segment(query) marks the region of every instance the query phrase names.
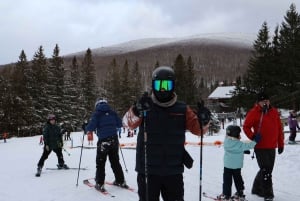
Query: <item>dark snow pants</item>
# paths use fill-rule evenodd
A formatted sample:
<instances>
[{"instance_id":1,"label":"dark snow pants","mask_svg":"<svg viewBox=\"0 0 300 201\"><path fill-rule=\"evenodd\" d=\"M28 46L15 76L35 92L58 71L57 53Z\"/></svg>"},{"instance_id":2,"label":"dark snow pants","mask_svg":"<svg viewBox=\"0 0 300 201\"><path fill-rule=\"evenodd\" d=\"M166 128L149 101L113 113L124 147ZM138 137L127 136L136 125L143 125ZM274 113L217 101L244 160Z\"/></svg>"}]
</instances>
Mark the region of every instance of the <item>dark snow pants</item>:
<instances>
[{"instance_id":1,"label":"dark snow pants","mask_svg":"<svg viewBox=\"0 0 300 201\"><path fill-rule=\"evenodd\" d=\"M272 182L272 173L275 161L276 150L274 149L257 149L253 150L255 151L257 162L260 169L257 174L254 180L252 188L252 194L256 194L262 197L274 197Z\"/></svg>"},{"instance_id":2,"label":"dark snow pants","mask_svg":"<svg viewBox=\"0 0 300 201\"><path fill-rule=\"evenodd\" d=\"M116 134L115 136L109 137L98 141L97 144L96 166L96 175L95 179L97 183L101 185L104 184L105 178L105 167L107 156L108 156L115 178L115 181L119 183L123 183L124 181L124 176L123 171L121 165L119 161L119 153L118 155L119 147L118 137Z\"/></svg>"},{"instance_id":3,"label":"dark snow pants","mask_svg":"<svg viewBox=\"0 0 300 201\"><path fill-rule=\"evenodd\" d=\"M50 148L49 152L46 148L46 146L44 146L43 153L38 163L38 167L43 167L44 165L45 160L47 159L49 155L52 151ZM62 151L62 149L60 148L56 149L53 149L53 150L56 154L58 159L58 163L60 166L64 165L64 161Z\"/></svg>"},{"instance_id":4,"label":"dark snow pants","mask_svg":"<svg viewBox=\"0 0 300 201\"><path fill-rule=\"evenodd\" d=\"M231 193L232 184L232 180L233 178L236 189L238 193L243 194L244 186L244 182L242 178L241 172L241 168L237 169L232 169L224 167L223 178L223 194L230 197L232 192Z\"/></svg>"},{"instance_id":5,"label":"dark snow pants","mask_svg":"<svg viewBox=\"0 0 300 201\"><path fill-rule=\"evenodd\" d=\"M296 128L291 130L290 129L290 133L289 140L291 141L295 141L297 130L296 132Z\"/></svg>"},{"instance_id":6,"label":"dark snow pants","mask_svg":"<svg viewBox=\"0 0 300 201\"><path fill-rule=\"evenodd\" d=\"M184 186L182 173L177 175L162 176L154 175L148 175L148 195L149 201L159 201L160 193L164 201L184 201ZM137 177L138 189L139 201L146 201L146 188L145 175L143 174L138 174Z\"/></svg>"}]
</instances>

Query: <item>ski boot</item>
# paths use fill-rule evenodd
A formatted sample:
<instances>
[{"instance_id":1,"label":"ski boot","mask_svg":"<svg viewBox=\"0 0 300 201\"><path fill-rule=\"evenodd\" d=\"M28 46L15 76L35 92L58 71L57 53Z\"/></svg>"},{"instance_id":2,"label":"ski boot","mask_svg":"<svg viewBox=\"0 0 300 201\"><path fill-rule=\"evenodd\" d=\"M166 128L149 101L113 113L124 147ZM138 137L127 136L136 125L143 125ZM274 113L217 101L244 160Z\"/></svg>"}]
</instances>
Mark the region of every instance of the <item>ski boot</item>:
<instances>
[{"instance_id":1,"label":"ski boot","mask_svg":"<svg viewBox=\"0 0 300 201\"><path fill-rule=\"evenodd\" d=\"M245 196L242 191L240 192L236 192L232 197L233 200L243 201L247 201L246 200Z\"/></svg>"},{"instance_id":2,"label":"ski boot","mask_svg":"<svg viewBox=\"0 0 300 201\"><path fill-rule=\"evenodd\" d=\"M58 169L69 169L69 167L65 164L62 165L58 164L57 165Z\"/></svg>"},{"instance_id":3,"label":"ski boot","mask_svg":"<svg viewBox=\"0 0 300 201\"><path fill-rule=\"evenodd\" d=\"M96 183L95 185L95 189L102 192L106 192L106 189L104 188L104 184L102 184Z\"/></svg>"},{"instance_id":4,"label":"ski boot","mask_svg":"<svg viewBox=\"0 0 300 201\"><path fill-rule=\"evenodd\" d=\"M221 201L231 201L231 200L230 196L227 196L223 194L222 194L218 196L217 195L217 199Z\"/></svg>"},{"instance_id":5,"label":"ski boot","mask_svg":"<svg viewBox=\"0 0 300 201\"><path fill-rule=\"evenodd\" d=\"M124 188L128 189L129 187L126 183L125 181L121 182L114 181L113 184L113 185L118 186L122 188Z\"/></svg>"}]
</instances>

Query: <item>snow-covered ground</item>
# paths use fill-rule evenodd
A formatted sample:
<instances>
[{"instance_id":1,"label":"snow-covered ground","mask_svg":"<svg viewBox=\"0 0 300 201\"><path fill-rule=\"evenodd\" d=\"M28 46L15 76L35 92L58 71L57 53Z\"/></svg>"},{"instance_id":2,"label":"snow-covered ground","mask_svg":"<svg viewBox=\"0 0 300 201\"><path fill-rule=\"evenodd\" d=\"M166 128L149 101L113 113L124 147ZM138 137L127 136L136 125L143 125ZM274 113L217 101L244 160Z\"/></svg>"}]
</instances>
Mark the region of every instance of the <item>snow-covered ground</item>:
<instances>
[{"instance_id":1,"label":"snow-covered ground","mask_svg":"<svg viewBox=\"0 0 300 201\"><path fill-rule=\"evenodd\" d=\"M81 167L85 167L89 169L80 171L78 186L77 181L78 170L46 170L45 167L56 167L57 161L55 153L51 153L45 164L41 177L35 177L36 165L42 153L42 146L39 145L39 136L34 137L20 138L10 138L5 144L1 139L0 144L1 163L0 168L0 201L69 201L100 200L104 201L115 200L137 201L138 197L136 193L125 190L112 186L107 186L107 190L116 196L113 198L105 196L82 183L83 179L94 177L95 171L95 163L96 149L83 149L82 156ZM277 156L273 176L275 199L277 201L300 201L300 194L298 182L300 181L300 145L286 145L283 154ZM223 146L210 145L217 141L223 141L224 137L224 131L222 128L219 133L212 136L204 136L204 142L213 142L203 146L202 185L202 191L212 195L218 195L222 190L223 156ZM200 173L200 148L196 145L187 145L186 147L194 159L194 167L191 169L185 169L184 175L185 189L185 201L194 201L199 200ZM251 159L252 151L250 155L245 155L244 166L242 172L245 184L245 194L249 201L258 201L263 199L251 194L251 185L258 169L256 161ZM135 166L135 149L129 149L123 148L122 151L128 171L126 172L122 158L120 153L121 161L127 182L133 188L137 189ZM63 151L65 162L71 167L78 167L81 148L71 148L71 141L67 141L65 144L66 151L70 153L70 157ZM81 146L82 132L72 133L73 143L73 147ZM109 182L115 180L108 161L107 160L106 178ZM127 138L127 133L122 133L121 143L135 142L137 137ZM201 139L187 132L186 137L188 142L199 142ZM86 137L83 145L88 146ZM94 142L95 146L97 137L95 135ZM234 185L231 191L235 192ZM209 199L202 197L203 201ZM244 134L242 134L244 140L246 139ZM286 140L289 134L285 134Z\"/></svg>"}]
</instances>

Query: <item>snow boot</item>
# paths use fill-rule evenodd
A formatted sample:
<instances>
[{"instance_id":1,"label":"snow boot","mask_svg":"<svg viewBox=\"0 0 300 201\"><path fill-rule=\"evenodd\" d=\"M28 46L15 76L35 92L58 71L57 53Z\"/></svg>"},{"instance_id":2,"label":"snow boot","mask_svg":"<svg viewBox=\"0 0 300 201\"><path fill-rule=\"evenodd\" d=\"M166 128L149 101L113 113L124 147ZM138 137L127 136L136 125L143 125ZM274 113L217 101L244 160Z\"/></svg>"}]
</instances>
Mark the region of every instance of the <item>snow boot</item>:
<instances>
[{"instance_id":1,"label":"snow boot","mask_svg":"<svg viewBox=\"0 0 300 201\"><path fill-rule=\"evenodd\" d=\"M42 167L38 167L37 169L37 173L35 175L36 177L40 177L42 169Z\"/></svg>"}]
</instances>

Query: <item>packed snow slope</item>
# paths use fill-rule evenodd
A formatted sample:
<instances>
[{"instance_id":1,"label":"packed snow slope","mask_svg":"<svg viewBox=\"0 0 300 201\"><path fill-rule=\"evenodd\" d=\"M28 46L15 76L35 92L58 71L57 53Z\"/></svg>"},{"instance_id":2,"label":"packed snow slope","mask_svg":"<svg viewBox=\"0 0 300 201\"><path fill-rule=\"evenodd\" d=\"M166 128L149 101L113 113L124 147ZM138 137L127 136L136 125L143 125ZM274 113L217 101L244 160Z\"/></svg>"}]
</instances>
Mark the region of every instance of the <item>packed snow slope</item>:
<instances>
[{"instance_id":1,"label":"packed snow slope","mask_svg":"<svg viewBox=\"0 0 300 201\"><path fill-rule=\"evenodd\" d=\"M0 201L70 201L99 200L104 201L115 200L138 201L138 194L112 186L107 186L107 190L115 196L114 198L103 195L95 190L83 184L83 179L89 178L93 178L95 173L95 165L96 149L92 148L82 150L82 155L81 166L89 169L79 171L78 187L77 183L78 170L46 170L47 167L56 167L57 161L56 155L52 152L46 161L41 177L35 177L36 165L42 153L42 147L39 143L40 136L23 138L12 138L8 139L7 143L0 141L1 164L0 185ZM300 194L298 182L300 181L300 144L298 145L286 145L283 154L277 156L273 174L274 192L276 201L300 201ZM223 142L225 130L222 128L220 132L211 136L205 135L203 140L206 144L203 147L202 186L202 191L212 195L217 195L221 193L222 189L223 157L223 145L214 145L214 143L219 141ZM200 173L200 148L197 144L201 139L188 132L186 134L186 141L189 142L186 147L194 159L194 165L192 169L185 169L184 175L185 201L195 201L199 200ZM67 152L63 152L66 164L72 167L78 167L80 158L82 139L83 135L82 132L76 132L71 135L73 139L73 149L71 141L66 141L64 146ZM251 185L258 169L256 161L251 159L252 151L250 155L245 155L244 166L242 173L245 184L245 192L246 196L249 201L258 201L263 199L251 194ZM122 151L124 158L124 161L120 152L120 158L128 185L137 189L135 166L135 149L122 147ZM127 132L124 132L120 140L121 143L136 143L136 136L127 138ZM106 172L106 181L113 181L114 177L110 167L109 161L107 161ZM88 147L87 139L85 137L84 142L84 146ZM95 147L97 138L95 135L94 141L94 145L89 147ZM243 140L246 140L246 136L242 133ZM235 192L234 185L231 191ZM202 197L203 201L209 199ZM126 162L126 169L123 162ZM286 134L285 139L289 138ZM227 123L225 126L233 123Z\"/></svg>"}]
</instances>

